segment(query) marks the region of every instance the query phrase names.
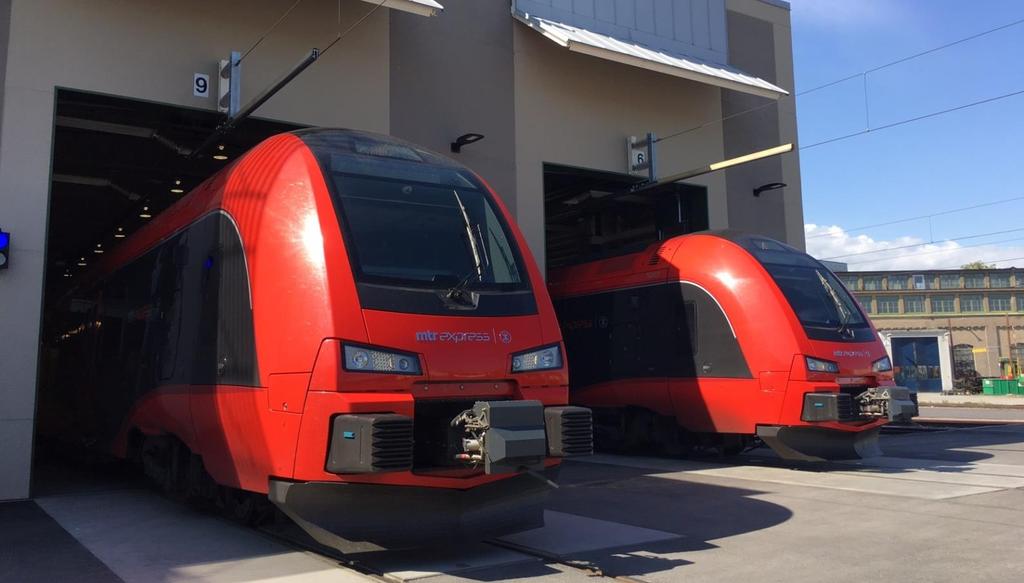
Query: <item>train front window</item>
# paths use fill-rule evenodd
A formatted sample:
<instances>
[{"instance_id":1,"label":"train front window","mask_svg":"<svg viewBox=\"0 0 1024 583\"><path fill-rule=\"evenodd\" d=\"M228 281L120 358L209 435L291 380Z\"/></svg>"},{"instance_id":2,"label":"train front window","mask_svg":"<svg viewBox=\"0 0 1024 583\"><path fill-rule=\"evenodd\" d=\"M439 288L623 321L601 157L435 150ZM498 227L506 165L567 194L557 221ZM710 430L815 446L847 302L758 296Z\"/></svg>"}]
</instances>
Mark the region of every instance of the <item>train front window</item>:
<instances>
[{"instance_id":1,"label":"train front window","mask_svg":"<svg viewBox=\"0 0 1024 583\"><path fill-rule=\"evenodd\" d=\"M416 182L336 173L333 178L349 236L357 277L366 282L439 288L449 288L459 284L465 288L498 291L520 289L523 283L518 255L510 242L511 238L485 191L474 187Z\"/></svg>"},{"instance_id":2,"label":"train front window","mask_svg":"<svg viewBox=\"0 0 1024 583\"><path fill-rule=\"evenodd\" d=\"M810 256L772 240L753 238L743 244L764 266L786 298L810 339L865 342L874 339L868 321L845 288L832 272Z\"/></svg>"},{"instance_id":3,"label":"train front window","mask_svg":"<svg viewBox=\"0 0 1024 583\"><path fill-rule=\"evenodd\" d=\"M313 129L296 132L316 157L333 200L362 309L431 315L486 316L517 316L537 314L537 307L522 251L491 193L471 171L451 160L404 141L365 132Z\"/></svg>"}]
</instances>

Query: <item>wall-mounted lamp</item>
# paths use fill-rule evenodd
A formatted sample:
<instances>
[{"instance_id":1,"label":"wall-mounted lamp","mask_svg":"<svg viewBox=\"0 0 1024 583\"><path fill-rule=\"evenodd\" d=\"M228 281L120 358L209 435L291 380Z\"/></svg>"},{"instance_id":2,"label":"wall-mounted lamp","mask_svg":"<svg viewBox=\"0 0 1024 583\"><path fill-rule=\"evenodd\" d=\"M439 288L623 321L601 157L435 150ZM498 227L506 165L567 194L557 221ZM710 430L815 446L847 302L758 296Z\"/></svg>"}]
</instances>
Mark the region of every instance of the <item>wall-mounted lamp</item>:
<instances>
[{"instance_id":1,"label":"wall-mounted lamp","mask_svg":"<svg viewBox=\"0 0 1024 583\"><path fill-rule=\"evenodd\" d=\"M455 141L450 144L452 153L460 153L463 146L465 146L482 140L485 136L477 133L468 133L458 137Z\"/></svg>"},{"instance_id":2,"label":"wall-mounted lamp","mask_svg":"<svg viewBox=\"0 0 1024 583\"><path fill-rule=\"evenodd\" d=\"M771 182L773 183L768 183L755 188L753 191L753 196L759 197L762 192L770 191L780 189L787 187L787 183L777 182Z\"/></svg>"}]
</instances>

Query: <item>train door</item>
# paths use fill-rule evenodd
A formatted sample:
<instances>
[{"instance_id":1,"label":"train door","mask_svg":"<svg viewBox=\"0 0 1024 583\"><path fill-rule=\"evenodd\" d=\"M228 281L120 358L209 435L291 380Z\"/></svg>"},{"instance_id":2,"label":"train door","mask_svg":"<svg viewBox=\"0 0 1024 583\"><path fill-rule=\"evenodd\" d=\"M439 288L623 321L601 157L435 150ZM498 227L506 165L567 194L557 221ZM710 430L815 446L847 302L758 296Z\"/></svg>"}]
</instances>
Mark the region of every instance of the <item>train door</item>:
<instances>
[{"instance_id":1,"label":"train door","mask_svg":"<svg viewBox=\"0 0 1024 583\"><path fill-rule=\"evenodd\" d=\"M891 342L895 380L897 384L922 392L938 392L942 390L939 343L936 337L892 337Z\"/></svg>"}]
</instances>

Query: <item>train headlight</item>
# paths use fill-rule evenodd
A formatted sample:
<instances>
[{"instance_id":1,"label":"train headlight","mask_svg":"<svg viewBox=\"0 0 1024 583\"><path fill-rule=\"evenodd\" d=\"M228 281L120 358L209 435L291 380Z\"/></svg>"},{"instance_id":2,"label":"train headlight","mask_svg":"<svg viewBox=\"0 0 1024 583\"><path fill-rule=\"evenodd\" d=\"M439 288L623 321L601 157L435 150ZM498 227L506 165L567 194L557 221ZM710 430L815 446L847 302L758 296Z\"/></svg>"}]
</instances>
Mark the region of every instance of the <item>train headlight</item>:
<instances>
[{"instance_id":1,"label":"train headlight","mask_svg":"<svg viewBox=\"0 0 1024 583\"><path fill-rule=\"evenodd\" d=\"M562 368L563 361L559 345L555 345L518 353L512 356L512 365L511 372L516 373L558 369Z\"/></svg>"},{"instance_id":2,"label":"train headlight","mask_svg":"<svg viewBox=\"0 0 1024 583\"><path fill-rule=\"evenodd\" d=\"M813 372L829 373L838 374L839 372L839 366L836 362L805 356L808 371Z\"/></svg>"},{"instance_id":3,"label":"train headlight","mask_svg":"<svg viewBox=\"0 0 1024 583\"><path fill-rule=\"evenodd\" d=\"M893 369L892 364L890 358L887 356L875 361L872 365L872 369L874 373L891 372Z\"/></svg>"},{"instance_id":4,"label":"train headlight","mask_svg":"<svg viewBox=\"0 0 1024 583\"><path fill-rule=\"evenodd\" d=\"M349 371L360 372L417 375L422 374L419 357L414 354L367 347L358 345L344 344L344 368Z\"/></svg>"}]
</instances>

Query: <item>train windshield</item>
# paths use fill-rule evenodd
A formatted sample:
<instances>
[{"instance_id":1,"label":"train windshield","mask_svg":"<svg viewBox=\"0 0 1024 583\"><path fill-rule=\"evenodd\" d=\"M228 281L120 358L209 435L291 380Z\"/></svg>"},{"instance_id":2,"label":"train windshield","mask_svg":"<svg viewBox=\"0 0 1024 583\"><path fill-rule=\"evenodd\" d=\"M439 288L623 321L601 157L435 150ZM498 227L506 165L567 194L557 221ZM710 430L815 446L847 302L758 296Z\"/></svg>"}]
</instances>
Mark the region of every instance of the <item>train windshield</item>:
<instances>
[{"instance_id":1,"label":"train windshield","mask_svg":"<svg viewBox=\"0 0 1024 583\"><path fill-rule=\"evenodd\" d=\"M769 239L753 238L745 246L761 262L785 296L804 328L809 338L819 340L863 342L873 340L870 325L853 298L830 270L808 255Z\"/></svg>"},{"instance_id":2,"label":"train windshield","mask_svg":"<svg viewBox=\"0 0 1024 583\"><path fill-rule=\"evenodd\" d=\"M474 174L454 162L393 138L351 131L311 131L298 133L316 154L335 202L363 308L412 313L491 316L535 314L537 309L520 250L496 202Z\"/></svg>"},{"instance_id":3,"label":"train windshield","mask_svg":"<svg viewBox=\"0 0 1024 583\"><path fill-rule=\"evenodd\" d=\"M432 184L406 180L395 180L335 173L333 177L346 220L356 261L355 270L364 281L450 288L456 285L469 289L509 289L518 287L522 282L519 265L508 235L487 193L470 185Z\"/></svg>"}]
</instances>

